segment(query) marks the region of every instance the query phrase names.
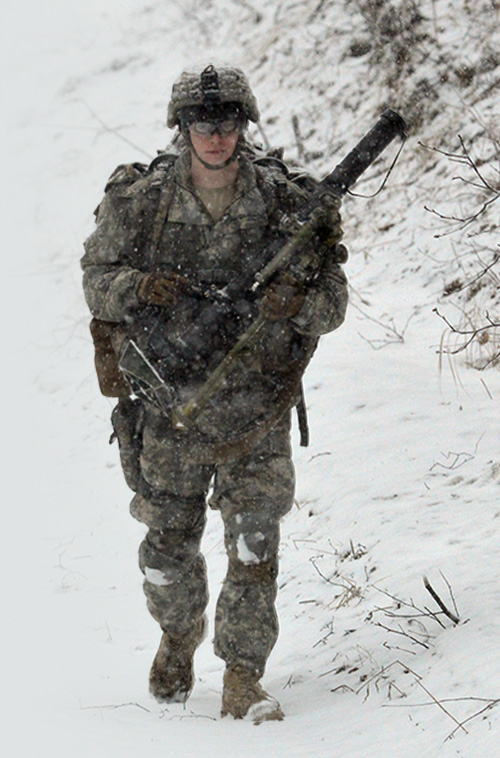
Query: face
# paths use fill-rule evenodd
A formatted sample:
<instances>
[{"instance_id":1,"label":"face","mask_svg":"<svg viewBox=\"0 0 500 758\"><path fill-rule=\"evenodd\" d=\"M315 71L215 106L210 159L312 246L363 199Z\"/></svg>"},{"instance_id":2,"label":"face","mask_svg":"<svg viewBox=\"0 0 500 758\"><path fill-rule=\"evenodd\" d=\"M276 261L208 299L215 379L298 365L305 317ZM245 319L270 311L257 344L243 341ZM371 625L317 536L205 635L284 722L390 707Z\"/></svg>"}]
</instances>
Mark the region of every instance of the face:
<instances>
[{"instance_id":1,"label":"face","mask_svg":"<svg viewBox=\"0 0 500 758\"><path fill-rule=\"evenodd\" d=\"M237 144L240 132L238 128L233 131L222 135L218 130L211 134L202 135L190 130L190 137L197 156L210 165L215 166L221 164L230 159L234 152Z\"/></svg>"}]
</instances>

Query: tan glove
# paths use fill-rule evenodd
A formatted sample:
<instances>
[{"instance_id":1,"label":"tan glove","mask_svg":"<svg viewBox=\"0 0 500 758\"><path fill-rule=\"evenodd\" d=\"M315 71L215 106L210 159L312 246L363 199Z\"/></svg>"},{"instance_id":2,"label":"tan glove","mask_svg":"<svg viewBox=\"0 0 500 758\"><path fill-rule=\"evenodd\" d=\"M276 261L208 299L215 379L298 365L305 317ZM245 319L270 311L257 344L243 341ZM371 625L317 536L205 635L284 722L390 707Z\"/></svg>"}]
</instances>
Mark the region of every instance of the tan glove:
<instances>
[{"instance_id":1,"label":"tan glove","mask_svg":"<svg viewBox=\"0 0 500 758\"><path fill-rule=\"evenodd\" d=\"M264 296L260 305L260 313L266 318L270 320L277 320L291 318L298 313L304 302L305 294L292 280L288 281L282 279L271 283L264 292Z\"/></svg>"},{"instance_id":2,"label":"tan glove","mask_svg":"<svg viewBox=\"0 0 500 758\"><path fill-rule=\"evenodd\" d=\"M189 283L186 278L173 272L165 272L161 273L153 273L145 275L139 285L137 292L139 301L144 304L149 304L166 307L170 307L176 304L182 295L189 290Z\"/></svg>"}]
</instances>

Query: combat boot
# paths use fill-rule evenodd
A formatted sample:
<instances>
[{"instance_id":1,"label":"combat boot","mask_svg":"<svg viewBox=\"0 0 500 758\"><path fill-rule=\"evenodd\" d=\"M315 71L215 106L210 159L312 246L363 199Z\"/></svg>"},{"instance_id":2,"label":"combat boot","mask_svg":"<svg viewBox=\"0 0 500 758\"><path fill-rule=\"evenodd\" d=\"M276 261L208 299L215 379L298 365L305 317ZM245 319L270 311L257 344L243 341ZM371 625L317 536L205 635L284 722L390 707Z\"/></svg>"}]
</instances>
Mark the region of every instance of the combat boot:
<instances>
[{"instance_id":1,"label":"combat boot","mask_svg":"<svg viewBox=\"0 0 500 758\"><path fill-rule=\"evenodd\" d=\"M194 685L194 673L193 660L195 651L204 638L206 627L206 620L204 616L184 637L176 638L164 631L159 648L152 664L149 677L149 686L151 694L160 702L179 702L184 703L189 697Z\"/></svg>"},{"instance_id":2,"label":"combat boot","mask_svg":"<svg viewBox=\"0 0 500 758\"><path fill-rule=\"evenodd\" d=\"M230 714L236 719L247 719L256 724L269 720L282 720L284 716L283 712L277 700L266 692L259 683L258 674L243 667L237 666L228 666L224 674L222 702L222 716Z\"/></svg>"}]
</instances>

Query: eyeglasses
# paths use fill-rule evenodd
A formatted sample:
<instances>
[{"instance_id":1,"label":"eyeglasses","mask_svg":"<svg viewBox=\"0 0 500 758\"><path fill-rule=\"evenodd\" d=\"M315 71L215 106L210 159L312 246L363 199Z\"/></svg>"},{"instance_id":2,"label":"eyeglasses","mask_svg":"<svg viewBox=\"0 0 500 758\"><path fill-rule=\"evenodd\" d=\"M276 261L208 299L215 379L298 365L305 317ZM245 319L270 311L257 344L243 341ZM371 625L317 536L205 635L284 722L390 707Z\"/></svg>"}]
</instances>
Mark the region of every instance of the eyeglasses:
<instances>
[{"instance_id":1,"label":"eyeglasses","mask_svg":"<svg viewBox=\"0 0 500 758\"><path fill-rule=\"evenodd\" d=\"M198 121L191 123L188 127L190 132L202 136L207 136L212 135L216 132L222 135L228 135L240 129L241 121L235 118L233 118L215 121Z\"/></svg>"}]
</instances>

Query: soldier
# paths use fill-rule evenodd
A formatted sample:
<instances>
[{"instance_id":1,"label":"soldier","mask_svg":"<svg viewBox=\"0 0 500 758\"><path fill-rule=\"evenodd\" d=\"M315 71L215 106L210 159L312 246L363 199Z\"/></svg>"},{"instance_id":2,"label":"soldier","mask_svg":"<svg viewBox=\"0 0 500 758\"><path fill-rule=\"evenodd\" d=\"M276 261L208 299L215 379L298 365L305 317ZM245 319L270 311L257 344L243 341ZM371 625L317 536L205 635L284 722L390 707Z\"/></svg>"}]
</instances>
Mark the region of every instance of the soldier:
<instances>
[{"instance_id":1,"label":"soldier","mask_svg":"<svg viewBox=\"0 0 500 758\"><path fill-rule=\"evenodd\" d=\"M244 134L249 121L259 122L258 105L244 73L235 67L213 66L184 71L174 85L168 109L167 126L178 129L174 152L160 154L149 167L138 164L119 167L111 177L97 215L97 228L86 241L83 262L85 296L94 318L93 329L103 392L121 397L113 415L126 479L135 492L130 512L149 528L138 553L148 607L164 633L150 672L150 692L161 702L186 702L194 685L193 656L206 631L205 611L208 599L205 562L199 548L206 518L207 492L213 486L209 505L222 513L228 568L216 608L214 647L225 663L221 714L260 721L284 717L279 703L259 683L278 634L276 600L280 521L293 505L294 481L290 436L291 408L299 401L301 376L320 336L342 325L347 302L346 278L334 255L328 256L318 277L305 289L279 276L258 297L249 295L248 278L265 264L268 243L283 236L283 221L303 202L308 190L294 181L280 160L255 160ZM226 379L192 429L175 429L165 402L159 404L148 378L152 369L171 394L171 405L191 398L256 315L266 316L266 329ZM337 248L342 232L337 208L318 223L314 245ZM109 360L117 355L127 383ZM138 358L147 369L142 381L135 368Z\"/></svg>"}]
</instances>

